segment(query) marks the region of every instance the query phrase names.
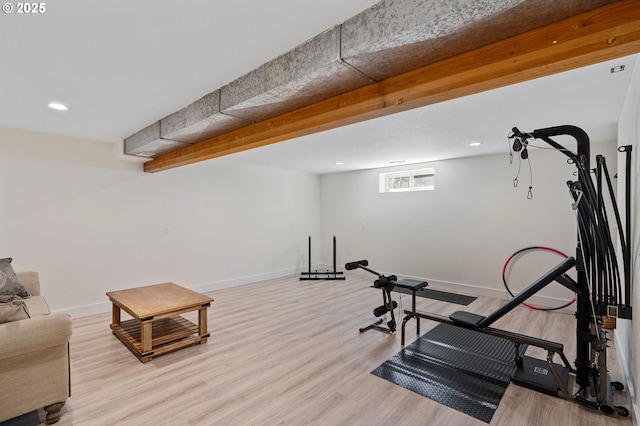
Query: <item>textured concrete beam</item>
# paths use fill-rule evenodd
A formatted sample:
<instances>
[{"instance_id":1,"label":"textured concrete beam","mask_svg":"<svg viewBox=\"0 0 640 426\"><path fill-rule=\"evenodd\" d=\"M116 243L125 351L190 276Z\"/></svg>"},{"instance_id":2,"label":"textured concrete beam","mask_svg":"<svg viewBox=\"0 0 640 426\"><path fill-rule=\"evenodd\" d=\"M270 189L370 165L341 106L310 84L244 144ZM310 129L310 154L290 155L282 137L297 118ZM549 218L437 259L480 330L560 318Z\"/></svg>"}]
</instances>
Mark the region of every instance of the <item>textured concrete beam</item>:
<instances>
[{"instance_id":1,"label":"textured concrete beam","mask_svg":"<svg viewBox=\"0 0 640 426\"><path fill-rule=\"evenodd\" d=\"M362 72L373 77L378 81L521 34L616 1L612 0L384 0L345 22L342 27L342 56L344 60Z\"/></svg>"},{"instance_id":2,"label":"textured concrete beam","mask_svg":"<svg viewBox=\"0 0 640 426\"><path fill-rule=\"evenodd\" d=\"M186 144L176 141L162 139L160 135L160 122L158 121L131 135L124 140L124 153L128 155L134 155L144 157L154 157L186 146Z\"/></svg>"},{"instance_id":3,"label":"textured concrete beam","mask_svg":"<svg viewBox=\"0 0 640 426\"><path fill-rule=\"evenodd\" d=\"M258 122L353 89L358 88L370 83L371 79L357 72L342 62L340 55L340 26L336 26L276 58L221 88L221 110L226 114Z\"/></svg>"},{"instance_id":4,"label":"textured concrete beam","mask_svg":"<svg viewBox=\"0 0 640 426\"><path fill-rule=\"evenodd\" d=\"M169 139L189 144L192 144L247 125L252 123L250 121L233 117L220 112L220 90L208 94L184 108L160 120L160 136L164 139Z\"/></svg>"}]
</instances>

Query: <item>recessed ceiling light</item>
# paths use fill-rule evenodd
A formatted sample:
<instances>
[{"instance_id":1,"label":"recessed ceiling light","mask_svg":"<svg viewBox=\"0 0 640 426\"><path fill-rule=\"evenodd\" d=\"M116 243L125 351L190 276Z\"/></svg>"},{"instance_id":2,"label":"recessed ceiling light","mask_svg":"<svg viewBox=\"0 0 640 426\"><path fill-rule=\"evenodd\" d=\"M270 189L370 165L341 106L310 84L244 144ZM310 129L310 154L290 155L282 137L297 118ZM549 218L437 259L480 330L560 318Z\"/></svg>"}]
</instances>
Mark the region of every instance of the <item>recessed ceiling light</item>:
<instances>
[{"instance_id":1,"label":"recessed ceiling light","mask_svg":"<svg viewBox=\"0 0 640 426\"><path fill-rule=\"evenodd\" d=\"M65 105L60 103L54 102L48 104L49 107L56 110L64 111L68 110L68 107Z\"/></svg>"},{"instance_id":2,"label":"recessed ceiling light","mask_svg":"<svg viewBox=\"0 0 640 426\"><path fill-rule=\"evenodd\" d=\"M473 143L469 143L469 146L475 147L473 146L478 146L482 145L482 142L471 142Z\"/></svg>"},{"instance_id":3,"label":"recessed ceiling light","mask_svg":"<svg viewBox=\"0 0 640 426\"><path fill-rule=\"evenodd\" d=\"M333 164L338 165L343 165L343 162L336 162Z\"/></svg>"}]
</instances>

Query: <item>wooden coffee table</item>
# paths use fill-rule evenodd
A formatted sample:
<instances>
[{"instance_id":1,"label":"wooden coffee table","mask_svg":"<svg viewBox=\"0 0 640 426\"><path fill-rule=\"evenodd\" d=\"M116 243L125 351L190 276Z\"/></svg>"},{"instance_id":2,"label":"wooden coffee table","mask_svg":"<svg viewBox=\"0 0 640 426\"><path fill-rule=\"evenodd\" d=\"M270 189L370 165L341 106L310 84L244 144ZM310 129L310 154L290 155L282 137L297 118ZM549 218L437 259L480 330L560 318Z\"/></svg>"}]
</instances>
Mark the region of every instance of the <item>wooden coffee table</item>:
<instances>
[{"instance_id":1,"label":"wooden coffee table","mask_svg":"<svg viewBox=\"0 0 640 426\"><path fill-rule=\"evenodd\" d=\"M198 343L205 343L210 335L207 331L207 309L214 299L172 283L164 283L105 293L113 304L111 330L134 355L142 362L147 362L155 356L189 346ZM198 325L180 316L181 314L198 310ZM121 310L125 311L134 318L125 321L121 321Z\"/></svg>"}]
</instances>

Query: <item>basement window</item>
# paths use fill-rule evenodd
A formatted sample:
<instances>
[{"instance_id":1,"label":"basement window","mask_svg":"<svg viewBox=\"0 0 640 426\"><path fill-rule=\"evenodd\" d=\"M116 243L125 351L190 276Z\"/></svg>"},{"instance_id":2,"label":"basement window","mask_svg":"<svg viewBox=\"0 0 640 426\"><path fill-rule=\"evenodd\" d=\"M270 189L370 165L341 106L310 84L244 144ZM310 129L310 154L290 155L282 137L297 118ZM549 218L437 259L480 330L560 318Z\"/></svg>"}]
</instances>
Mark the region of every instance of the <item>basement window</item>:
<instances>
[{"instance_id":1,"label":"basement window","mask_svg":"<svg viewBox=\"0 0 640 426\"><path fill-rule=\"evenodd\" d=\"M435 176L434 168L429 168L427 169L411 170L405 171L382 173L379 174L379 193L392 192L404 192L415 191L434 190Z\"/></svg>"}]
</instances>

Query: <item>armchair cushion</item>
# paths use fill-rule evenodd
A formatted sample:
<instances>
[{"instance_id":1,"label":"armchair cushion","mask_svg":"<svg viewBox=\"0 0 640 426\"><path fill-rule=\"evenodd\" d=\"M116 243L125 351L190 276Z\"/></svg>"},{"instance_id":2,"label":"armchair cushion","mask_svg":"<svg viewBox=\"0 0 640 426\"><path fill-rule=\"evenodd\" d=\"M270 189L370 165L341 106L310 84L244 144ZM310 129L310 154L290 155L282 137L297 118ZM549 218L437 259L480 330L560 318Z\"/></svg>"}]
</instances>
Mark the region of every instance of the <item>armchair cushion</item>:
<instances>
[{"instance_id":1,"label":"armchair cushion","mask_svg":"<svg viewBox=\"0 0 640 426\"><path fill-rule=\"evenodd\" d=\"M0 324L2 323L27 319L30 317L28 309L26 305L22 299L17 299L7 303L0 303Z\"/></svg>"},{"instance_id":2,"label":"armchair cushion","mask_svg":"<svg viewBox=\"0 0 640 426\"><path fill-rule=\"evenodd\" d=\"M0 259L0 302L9 302L17 298L28 298L30 295L21 283L11 265L12 258Z\"/></svg>"},{"instance_id":3,"label":"armchair cushion","mask_svg":"<svg viewBox=\"0 0 640 426\"><path fill-rule=\"evenodd\" d=\"M32 296L27 299L24 299L23 301L28 313L30 318L37 316L46 315L50 314L49 306L43 296Z\"/></svg>"}]
</instances>

